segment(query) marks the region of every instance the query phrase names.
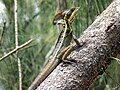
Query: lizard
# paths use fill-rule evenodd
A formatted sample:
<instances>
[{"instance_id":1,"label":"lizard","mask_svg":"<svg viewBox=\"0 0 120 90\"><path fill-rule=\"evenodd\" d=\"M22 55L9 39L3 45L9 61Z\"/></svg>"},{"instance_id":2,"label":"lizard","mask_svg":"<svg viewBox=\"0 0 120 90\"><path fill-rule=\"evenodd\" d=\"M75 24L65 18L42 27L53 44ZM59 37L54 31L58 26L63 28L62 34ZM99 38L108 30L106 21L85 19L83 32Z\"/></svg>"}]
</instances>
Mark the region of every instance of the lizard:
<instances>
[{"instance_id":1,"label":"lizard","mask_svg":"<svg viewBox=\"0 0 120 90\"><path fill-rule=\"evenodd\" d=\"M37 86L50 74L63 58L62 57L64 54L66 50L68 50L67 48L63 50L62 50L61 54L59 54L64 42L64 40L66 37L66 35L72 35L71 32L72 34L71 24L73 21L73 20L79 9L79 7L74 7L76 8L69 9L62 12L61 12L62 17L58 15L61 13L59 13L57 14L53 20L53 24L57 25L61 25L63 26L63 30L61 31L57 41L57 44L56 45L52 56L53 56L49 61L47 65L44 67L42 72L40 72L36 78L28 89L28 90L32 90L36 89Z\"/></svg>"},{"instance_id":2,"label":"lizard","mask_svg":"<svg viewBox=\"0 0 120 90\"><path fill-rule=\"evenodd\" d=\"M62 29L64 29L64 20L63 20L65 13L69 10L62 11L56 14L53 20L53 25L58 25L59 31L61 31ZM68 12L68 17L67 17L68 21L71 26L72 23L75 17L74 16L79 8L79 7L71 8L70 11ZM74 36L72 32L70 33L69 35L66 36L66 38L65 38L64 43L63 43L64 45L63 46L64 46L64 48L67 47L68 45L70 45L71 39L72 39L72 35L73 35L73 38ZM59 40L58 40L60 37L58 37L58 39L56 40L57 42L55 42L55 45L54 48L52 49L53 52L51 52L51 54L49 52L50 55L49 58L46 58L47 60L45 61L44 66L48 63L51 57L53 57L54 54L53 53L55 52L55 49L57 49L57 47L56 46L59 46L57 45ZM59 36L62 36L60 35L61 33L59 34ZM72 31L72 28L71 31ZM72 34L70 35L70 34ZM69 18L68 18L69 17ZM63 32L63 31L62 32ZM76 37L75 37L76 38ZM73 39L74 39L74 38Z\"/></svg>"}]
</instances>

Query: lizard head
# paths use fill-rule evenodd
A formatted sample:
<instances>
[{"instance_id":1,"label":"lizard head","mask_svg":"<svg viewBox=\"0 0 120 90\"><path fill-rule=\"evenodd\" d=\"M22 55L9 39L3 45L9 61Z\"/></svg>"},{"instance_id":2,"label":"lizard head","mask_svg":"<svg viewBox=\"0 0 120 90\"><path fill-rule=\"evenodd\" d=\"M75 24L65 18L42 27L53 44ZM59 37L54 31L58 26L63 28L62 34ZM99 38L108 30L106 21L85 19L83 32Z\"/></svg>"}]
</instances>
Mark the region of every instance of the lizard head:
<instances>
[{"instance_id":1,"label":"lizard head","mask_svg":"<svg viewBox=\"0 0 120 90\"><path fill-rule=\"evenodd\" d=\"M64 15L63 12L58 12L60 13L56 14L53 20L53 25L58 25L63 23L64 22L63 17L64 19Z\"/></svg>"},{"instance_id":2,"label":"lizard head","mask_svg":"<svg viewBox=\"0 0 120 90\"><path fill-rule=\"evenodd\" d=\"M55 15L54 19L53 19L53 25L59 25L59 24L62 24L63 25L64 24L64 19L67 19L69 22L72 23L77 13L78 13L79 7L75 7L75 8L67 9L67 10L65 10ZM66 17L65 16L66 16ZM65 18L64 18L65 17Z\"/></svg>"}]
</instances>

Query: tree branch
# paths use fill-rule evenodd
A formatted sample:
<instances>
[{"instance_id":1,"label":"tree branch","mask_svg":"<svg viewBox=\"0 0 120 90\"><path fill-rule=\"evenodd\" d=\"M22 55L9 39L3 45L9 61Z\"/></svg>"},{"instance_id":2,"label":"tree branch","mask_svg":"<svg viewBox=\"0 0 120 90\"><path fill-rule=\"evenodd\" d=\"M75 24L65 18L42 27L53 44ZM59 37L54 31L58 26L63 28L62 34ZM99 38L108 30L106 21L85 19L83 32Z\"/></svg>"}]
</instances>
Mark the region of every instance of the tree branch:
<instances>
[{"instance_id":1,"label":"tree branch","mask_svg":"<svg viewBox=\"0 0 120 90\"><path fill-rule=\"evenodd\" d=\"M15 28L15 45L17 49L18 47L18 42L19 44L18 37L18 21L17 16L18 12L16 11L18 11L17 6L18 8L17 1L18 0L14 0L14 14ZM21 61L19 57L18 56L18 52L16 50L16 57L18 66L19 80L19 90L22 90L22 74L21 65Z\"/></svg>"},{"instance_id":2,"label":"tree branch","mask_svg":"<svg viewBox=\"0 0 120 90\"><path fill-rule=\"evenodd\" d=\"M117 53L118 55L120 51L120 0L114 0L110 6L99 16L97 18L83 33L80 37L79 39L80 43L86 43L81 47L76 47L71 53L68 57L68 59L75 60L76 62L72 64L65 64L64 62L60 63L54 71L43 81L37 89L38 90L88 90L88 89L93 82L94 82L97 77L103 73L103 69L106 69L111 62L110 56L111 57L116 57Z\"/></svg>"},{"instance_id":3,"label":"tree branch","mask_svg":"<svg viewBox=\"0 0 120 90\"><path fill-rule=\"evenodd\" d=\"M17 52L21 50L33 41L33 39L30 39L30 40L19 46L6 54L0 58L0 62L1 61L9 56L17 51Z\"/></svg>"}]
</instances>

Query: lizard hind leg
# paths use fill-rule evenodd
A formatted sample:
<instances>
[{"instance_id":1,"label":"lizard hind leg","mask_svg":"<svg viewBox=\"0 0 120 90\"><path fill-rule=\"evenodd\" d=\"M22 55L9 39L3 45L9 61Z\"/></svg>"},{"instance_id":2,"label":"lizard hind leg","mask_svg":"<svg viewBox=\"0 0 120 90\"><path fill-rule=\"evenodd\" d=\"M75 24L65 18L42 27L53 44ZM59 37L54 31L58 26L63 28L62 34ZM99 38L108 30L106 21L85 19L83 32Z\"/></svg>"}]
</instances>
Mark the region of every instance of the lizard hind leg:
<instances>
[{"instance_id":1,"label":"lizard hind leg","mask_svg":"<svg viewBox=\"0 0 120 90\"><path fill-rule=\"evenodd\" d=\"M66 49L62 57L62 60L65 60L70 53L71 53L72 49L72 45L68 45L70 46L66 47Z\"/></svg>"},{"instance_id":2,"label":"lizard hind leg","mask_svg":"<svg viewBox=\"0 0 120 90\"><path fill-rule=\"evenodd\" d=\"M67 48L67 49L64 53L62 57L62 59L65 63L69 63L71 64L76 61L69 58L67 58L74 49L75 48L71 45L70 44Z\"/></svg>"}]
</instances>

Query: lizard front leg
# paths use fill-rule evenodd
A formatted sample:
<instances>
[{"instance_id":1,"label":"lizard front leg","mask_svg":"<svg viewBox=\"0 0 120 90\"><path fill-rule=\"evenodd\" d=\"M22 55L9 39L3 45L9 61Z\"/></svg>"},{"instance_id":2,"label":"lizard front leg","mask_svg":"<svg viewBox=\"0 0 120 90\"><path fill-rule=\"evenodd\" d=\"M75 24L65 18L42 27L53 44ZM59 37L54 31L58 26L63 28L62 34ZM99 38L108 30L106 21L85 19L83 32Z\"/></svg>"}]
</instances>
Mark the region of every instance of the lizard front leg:
<instances>
[{"instance_id":1,"label":"lizard front leg","mask_svg":"<svg viewBox=\"0 0 120 90\"><path fill-rule=\"evenodd\" d=\"M80 42L78 41L76 36L73 34L72 35L73 39L78 47L79 45L80 47Z\"/></svg>"},{"instance_id":2,"label":"lizard front leg","mask_svg":"<svg viewBox=\"0 0 120 90\"><path fill-rule=\"evenodd\" d=\"M74 44L72 44L68 46L64 49L62 50L61 55L62 60L69 60L67 58L68 54L69 56L70 54L74 49L75 51L75 47L79 47L84 46L82 45L84 44L79 42L74 34L72 34L73 38L73 40L74 40L76 44L72 45Z\"/></svg>"}]
</instances>

